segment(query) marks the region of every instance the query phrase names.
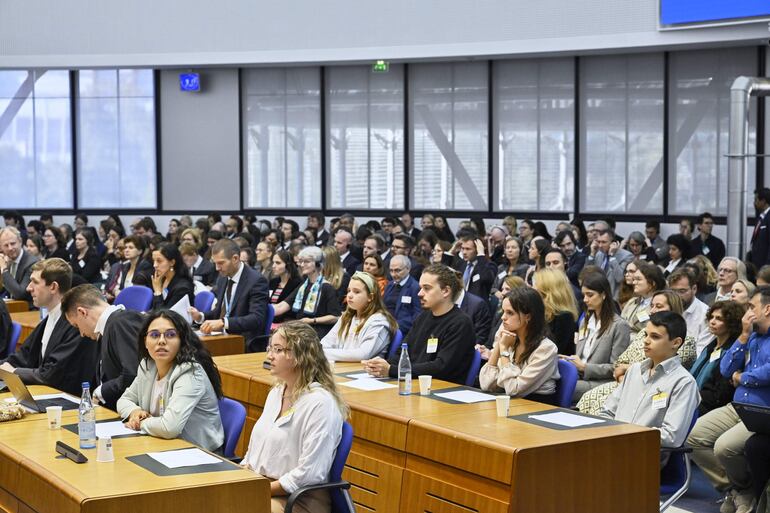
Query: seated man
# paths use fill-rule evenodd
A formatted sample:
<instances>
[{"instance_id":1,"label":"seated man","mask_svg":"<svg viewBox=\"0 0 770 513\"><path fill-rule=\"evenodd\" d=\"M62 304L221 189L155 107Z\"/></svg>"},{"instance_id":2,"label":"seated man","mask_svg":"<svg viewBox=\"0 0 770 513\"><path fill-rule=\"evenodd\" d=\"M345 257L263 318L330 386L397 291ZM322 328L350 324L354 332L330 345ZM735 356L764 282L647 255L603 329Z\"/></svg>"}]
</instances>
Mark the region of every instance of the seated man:
<instances>
[{"instance_id":1,"label":"seated man","mask_svg":"<svg viewBox=\"0 0 770 513\"><path fill-rule=\"evenodd\" d=\"M425 268L420 280L420 291L418 295L424 310L416 319L409 333L402 341L407 344L411 364L412 376L430 375L435 378L460 384L464 383L473 357L475 336L471 319L453 303L462 289L452 269L442 264L434 264ZM379 377L397 377L400 349L392 359L386 361L379 357L363 361L364 368L369 374Z\"/></svg>"},{"instance_id":2,"label":"seated man","mask_svg":"<svg viewBox=\"0 0 770 513\"><path fill-rule=\"evenodd\" d=\"M27 385L46 385L77 396L82 392L81 383L92 380L96 363L96 345L84 339L75 328L70 325L62 314L60 304L62 296L71 288L72 271L68 263L58 257L36 262L33 266L28 290L36 307L47 309L49 313L26 339L20 349L14 354L7 357L0 366L5 370L16 373Z\"/></svg>"},{"instance_id":3,"label":"seated man","mask_svg":"<svg viewBox=\"0 0 770 513\"><path fill-rule=\"evenodd\" d=\"M686 323L680 314L665 311L652 314L646 328L647 335L644 348L645 361L634 363L626 372L625 378L608 398L600 415L622 421L659 429L661 438L661 448L675 448L681 446L686 439L692 419L700 401L697 383L690 373L683 367L677 353L687 334ZM668 461L668 453L661 453L661 467Z\"/></svg>"},{"instance_id":4,"label":"seated man","mask_svg":"<svg viewBox=\"0 0 770 513\"><path fill-rule=\"evenodd\" d=\"M492 322L492 313L489 306L489 303L476 295L462 290L462 276L456 273L461 289L459 294L455 301L456 305L471 318L476 336L474 344L484 345L489 338Z\"/></svg>"},{"instance_id":5,"label":"seated man","mask_svg":"<svg viewBox=\"0 0 770 513\"><path fill-rule=\"evenodd\" d=\"M418 294L420 287L418 282L410 275L411 263L405 255L395 255L390 259L389 266L392 281L387 284L384 292L383 301L386 307L396 320L400 330L404 336L408 333L417 317L422 311Z\"/></svg>"},{"instance_id":6,"label":"seated man","mask_svg":"<svg viewBox=\"0 0 770 513\"><path fill-rule=\"evenodd\" d=\"M139 312L128 310L122 305L116 306L109 305L103 298L97 288L89 284L84 284L73 288L62 297L61 309L70 324L80 331L81 335L96 341L98 350L95 372L96 384L92 394L95 403L100 403L110 409L115 410L117 401L136 376L139 363L138 356L138 335L143 322L143 317Z\"/></svg>"},{"instance_id":7,"label":"seated man","mask_svg":"<svg viewBox=\"0 0 770 513\"><path fill-rule=\"evenodd\" d=\"M0 230L0 272L2 276L2 282L0 286L0 292L4 292L9 298L20 300L31 301L31 297L27 289L28 284L29 286L32 265L39 259L23 249L22 236L16 228L7 227Z\"/></svg>"},{"instance_id":8,"label":"seated man","mask_svg":"<svg viewBox=\"0 0 770 513\"><path fill-rule=\"evenodd\" d=\"M183 260L190 272L190 276L193 282L199 282L208 287L212 287L218 277L215 267L209 260L205 260L198 254L198 249L193 243L187 242L183 242L179 247L180 252Z\"/></svg>"},{"instance_id":9,"label":"seated man","mask_svg":"<svg viewBox=\"0 0 770 513\"><path fill-rule=\"evenodd\" d=\"M458 261L457 266L454 268L461 273L462 279L463 289L485 300L489 298L496 275L496 267L484 254L484 246L482 242L473 235L469 234L460 237L460 242L462 254L462 261Z\"/></svg>"},{"instance_id":10,"label":"seated man","mask_svg":"<svg viewBox=\"0 0 770 513\"><path fill-rule=\"evenodd\" d=\"M201 331L205 334L224 330L230 333L242 334L245 339L245 348L247 352L265 351L266 346L265 327L268 299L268 283L264 276L240 261L240 251L238 246L232 239L220 239L211 248L212 256L216 269L221 274L215 286L216 306L209 312L204 314L191 306L190 312L194 321L202 322Z\"/></svg>"}]
</instances>

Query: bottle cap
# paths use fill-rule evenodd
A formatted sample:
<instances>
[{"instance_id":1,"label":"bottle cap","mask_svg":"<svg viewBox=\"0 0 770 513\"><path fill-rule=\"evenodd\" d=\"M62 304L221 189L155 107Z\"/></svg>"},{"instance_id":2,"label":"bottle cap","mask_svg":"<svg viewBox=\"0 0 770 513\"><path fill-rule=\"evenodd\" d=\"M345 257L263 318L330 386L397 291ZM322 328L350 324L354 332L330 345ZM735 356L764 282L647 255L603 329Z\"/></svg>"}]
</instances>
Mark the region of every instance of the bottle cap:
<instances>
[{"instance_id":1,"label":"bottle cap","mask_svg":"<svg viewBox=\"0 0 770 513\"><path fill-rule=\"evenodd\" d=\"M401 346L402 348L407 347L407 344L406 343L402 343Z\"/></svg>"},{"instance_id":2,"label":"bottle cap","mask_svg":"<svg viewBox=\"0 0 770 513\"><path fill-rule=\"evenodd\" d=\"M88 382L82 382L82 388L89 388L90 390L90 383Z\"/></svg>"}]
</instances>

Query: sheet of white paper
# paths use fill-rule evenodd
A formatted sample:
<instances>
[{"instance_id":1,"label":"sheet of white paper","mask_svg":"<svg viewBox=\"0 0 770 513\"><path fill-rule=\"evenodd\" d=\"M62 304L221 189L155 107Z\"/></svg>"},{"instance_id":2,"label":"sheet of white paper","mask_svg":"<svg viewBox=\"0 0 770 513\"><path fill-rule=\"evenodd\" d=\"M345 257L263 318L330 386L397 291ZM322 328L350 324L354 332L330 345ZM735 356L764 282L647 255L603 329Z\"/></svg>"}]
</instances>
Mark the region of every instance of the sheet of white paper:
<instances>
[{"instance_id":1,"label":"sheet of white paper","mask_svg":"<svg viewBox=\"0 0 770 513\"><path fill-rule=\"evenodd\" d=\"M370 375L366 372L360 372L362 373L348 374L344 377L346 377L350 379L372 379L372 376Z\"/></svg>"},{"instance_id":2,"label":"sheet of white paper","mask_svg":"<svg viewBox=\"0 0 770 513\"><path fill-rule=\"evenodd\" d=\"M188 295L185 295L176 303L169 309L181 315L188 323L192 324L192 319L191 315L188 310L191 306Z\"/></svg>"},{"instance_id":3,"label":"sheet of white paper","mask_svg":"<svg viewBox=\"0 0 770 513\"><path fill-rule=\"evenodd\" d=\"M112 437L124 435L141 435L142 433L125 427L122 421L113 421L109 422L96 423L96 437Z\"/></svg>"},{"instance_id":4,"label":"sheet of white paper","mask_svg":"<svg viewBox=\"0 0 770 513\"><path fill-rule=\"evenodd\" d=\"M348 382L340 383L340 385L361 390L368 391L380 390L392 388L397 388L397 385L392 384L383 382L376 379L370 379L355 379Z\"/></svg>"},{"instance_id":5,"label":"sheet of white paper","mask_svg":"<svg viewBox=\"0 0 770 513\"><path fill-rule=\"evenodd\" d=\"M473 403L487 401L494 401L496 396L475 391L463 390L458 390L460 391L442 392L437 392L433 395L447 399L465 403Z\"/></svg>"},{"instance_id":6,"label":"sheet of white paper","mask_svg":"<svg viewBox=\"0 0 770 513\"><path fill-rule=\"evenodd\" d=\"M212 331L211 333L207 334L202 333L200 330L195 330L195 334L200 337L221 335L224 333L221 331Z\"/></svg>"},{"instance_id":7,"label":"sheet of white paper","mask_svg":"<svg viewBox=\"0 0 770 513\"><path fill-rule=\"evenodd\" d=\"M223 461L197 448L190 448L171 451L157 452L151 452L146 454L168 468L176 468L219 463Z\"/></svg>"},{"instance_id":8,"label":"sheet of white paper","mask_svg":"<svg viewBox=\"0 0 770 513\"><path fill-rule=\"evenodd\" d=\"M530 415L529 418L535 419L541 421L568 427L577 427L605 422L605 420L586 417L566 412L553 412L555 413L550 413L535 415Z\"/></svg>"}]
</instances>

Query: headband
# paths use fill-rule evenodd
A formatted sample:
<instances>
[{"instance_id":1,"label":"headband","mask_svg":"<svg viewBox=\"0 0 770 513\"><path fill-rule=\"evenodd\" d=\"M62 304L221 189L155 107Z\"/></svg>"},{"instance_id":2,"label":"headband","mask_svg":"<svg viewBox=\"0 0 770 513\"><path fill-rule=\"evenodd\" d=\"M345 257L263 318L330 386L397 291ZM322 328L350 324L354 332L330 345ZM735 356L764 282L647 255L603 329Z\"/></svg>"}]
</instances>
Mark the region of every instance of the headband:
<instances>
[{"instance_id":1,"label":"headband","mask_svg":"<svg viewBox=\"0 0 770 513\"><path fill-rule=\"evenodd\" d=\"M352 279L357 279L365 283L369 293L374 292L375 284L374 280L370 274L365 272L357 271L353 274Z\"/></svg>"}]
</instances>

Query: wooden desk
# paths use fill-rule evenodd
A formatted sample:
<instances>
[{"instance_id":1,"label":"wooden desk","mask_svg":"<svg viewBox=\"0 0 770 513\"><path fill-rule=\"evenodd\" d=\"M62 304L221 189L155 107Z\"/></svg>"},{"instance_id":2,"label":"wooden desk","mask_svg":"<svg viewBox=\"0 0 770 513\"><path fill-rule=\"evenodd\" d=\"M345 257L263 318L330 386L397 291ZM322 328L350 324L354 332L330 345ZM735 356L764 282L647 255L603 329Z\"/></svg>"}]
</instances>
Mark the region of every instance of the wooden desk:
<instances>
[{"instance_id":1,"label":"wooden desk","mask_svg":"<svg viewBox=\"0 0 770 513\"><path fill-rule=\"evenodd\" d=\"M97 463L95 450L83 450L90 460L80 465L66 459L58 459L54 447L56 441L61 440L76 448L78 443L77 435L67 430L48 430L45 414L27 415L24 420L0 423L0 510L9 512L70 513L122 513L128 511L224 512L241 510L244 504L249 504L257 513L269 512L269 481L250 471L239 469L223 472L213 472L160 477L127 460L127 456L186 447L192 445L180 439L164 440L148 436L113 439L115 462ZM77 411L65 411L63 415L63 424L77 422ZM115 413L98 407L97 418L115 418ZM45 387L31 387L33 393L46 393Z\"/></svg>"},{"instance_id":2,"label":"wooden desk","mask_svg":"<svg viewBox=\"0 0 770 513\"><path fill-rule=\"evenodd\" d=\"M19 300L5 300L5 303L8 309L9 313L12 313L29 311L29 304L27 301Z\"/></svg>"},{"instance_id":3,"label":"wooden desk","mask_svg":"<svg viewBox=\"0 0 770 513\"><path fill-rule=\"evenodd\" d=\"M650 513L658 510L659 436L657 431L626 424L559 431L496 416L495 403L451 404L417 395L399 396L394 389L367 392L340 386L341 392L350 406L355 439L343 476L352 483L351 493L359 511L368 512L526 513L539 512L607 513L621 511ZM273 379L262 364L266 357L265 353L216 358L226 395L247 405L247 423L239 450L245 449L254 423L260 414ZM511 400L511 415L553 409L549 406L523 400ZM360 363L338 363L335 368L337 374L360 369ZM436 390L457 385L435 380L432 388ZM419 390L418 380L413 380L413 390Z\"/></svg>"},{"instance_id":4,"label":"wooden desk","mask_svg":"<svg viewBox=\"0 0 770 513\"><path fill-rule=\"evenodd\" d=\"M20 338L18 343L19 347L23 342L32 332L40 322L40 311L36 310L32 311L27 311L12 313L11 316L12 320L21 324L22 328Z\"/></svg>"}]
</instances>

